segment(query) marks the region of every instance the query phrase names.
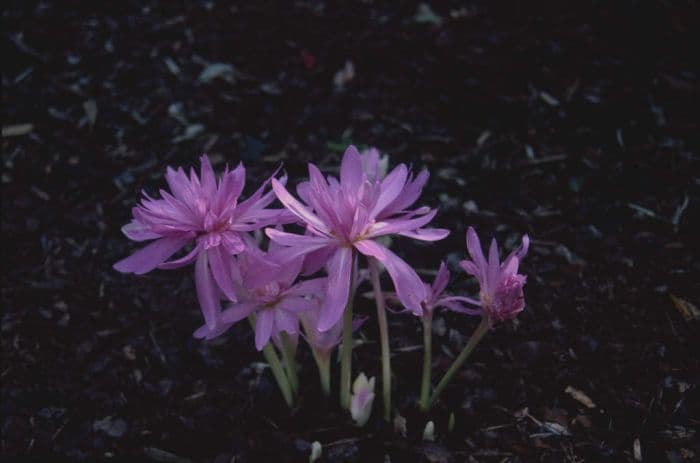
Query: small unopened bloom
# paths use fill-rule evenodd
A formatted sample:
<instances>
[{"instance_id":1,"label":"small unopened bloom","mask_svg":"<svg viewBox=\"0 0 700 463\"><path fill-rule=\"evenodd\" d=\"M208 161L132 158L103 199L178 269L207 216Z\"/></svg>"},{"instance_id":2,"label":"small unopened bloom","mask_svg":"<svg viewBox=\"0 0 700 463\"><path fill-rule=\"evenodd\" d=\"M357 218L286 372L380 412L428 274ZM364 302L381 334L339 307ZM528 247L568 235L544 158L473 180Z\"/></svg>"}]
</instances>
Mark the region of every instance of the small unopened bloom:
<instances>
[{"instance_id":1,"label":"small unopened bloom","mask_svg":"<svg viewBox=\"0 0 700 463\"><path fill-rule=\"evenodd\" d=\"M375 397L374 389L375 385L375 378L373 377L368 380L364 373L360 373L353 384L350 408L351 415L356 424L361 427L365 425L371 414L373 401Z\"/></svg>"},{"instance_id":2,"label":"small unopened bloom","mask_svg":"<svg viewBox=\"0 0 700 463\"><path fill-rule=\"evenodd\" d=\"M496 239L492 239L487 260L483 254L480 241L474 229L469 227L466 238L468 251L472 260L464 260L460 264L465 271L477 278L480 286L480 301L476 305L480 307L483 314L492 323L512 319L525 308L523 288L526 281L526 276L518 273L519 262L527 253L529 245L529 239L527 235L523 235L521 246L508 255L503 262L499 262L499 251ZM458 311L464 310L454 309Z\"/></svg>"},{"instance_id":3,"label":"small unopened bloom","mask_svg":"<svg viewBox=\"0 0 700 463\"><path fill-rule=\"evenodd\" d=\"M371 178L363 168L362 158L353 145L346 150L341 164L340 179L330 176L324 177L315 165L309 164L310 181L298 187L297 191L306 204L301 203L289 193L281 183L273 178L272 186L279 200L306 225L306 235L292 234L269 228L265 230L271 240L288 247L288 257L307 255L307 260L316 261L317 269L325 264L329 277L318 326L321 331L328 331L341 317L349 297L353 254L355 250L368 257L374 257L383 263L392 279L400 301L408 308L418 310L425 295L425 288L414 270L403 260L375 240L379 237L396 234L426 241L443 239L450 231L442 229L423 229L434 217L437 210L426 207L411 210L407 209L419 198L427 174L424 170L414 181L405 165L399 165L384 178Z\"/></svg>"},{"instance_id":4,"label":"small unopened bloom","mask_svg":"<svg viewBox=\"0 0 700 463\"><path fill-rule=\"evenodd\" d=\"M192 168L188 176L182 168L175 170L168 167L165 177L171 192L160 190L160 199L152 198L144 192L144 199L132 210L133 220L121 229L127 237L135 241L154 240L149 244L113 266L116 270L126 273L145 274L156 268L171 269L195 263L195 279L197 295L206 324L212 329L217 326L221 299L237 300L233 285L231 256L242 253L251 241L248 232L289 220L289 215L286 211L265 209L275 198L272 192L264 193L265 184L246 200L239 203L239 199L245 183L245 169L241 163L231 172L227 168L218 182L207 156L201 156L201 171L199 177ZM181 258L167 261L176 253L190 243L194 243L193 249Z\"/></svg>"}]
</instances>

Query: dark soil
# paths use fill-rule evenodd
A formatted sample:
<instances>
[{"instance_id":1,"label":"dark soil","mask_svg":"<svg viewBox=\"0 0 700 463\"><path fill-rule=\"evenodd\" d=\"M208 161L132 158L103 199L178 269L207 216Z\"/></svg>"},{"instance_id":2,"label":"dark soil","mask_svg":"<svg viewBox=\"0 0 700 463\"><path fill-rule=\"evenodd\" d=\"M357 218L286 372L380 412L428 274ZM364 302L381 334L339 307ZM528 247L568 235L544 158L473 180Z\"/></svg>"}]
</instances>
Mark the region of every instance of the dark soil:
<instances>
[{"instance_id":1,"label":"dark soil","mask_svg":"<svg viewBox=\"0 0 700 463\"><path fill-rule=\"evenodd\" d=\"M58 457L91 460L110 456L133 460L218 462L307 461L311 441L323 443L325 461L451 462L600 461L700 462L699 356L700 104L698 9L694 2L627 2L430 3L434 16L414 3L350 2L334 6L312 1L228 5L224 2L6 2L4 10L2 228L3 266L1 455ZM513 247L520 234L529 233L534 245L525 261L527 309L515 323L504 324L488 335L430 417L436 424L436 442L420 439L427 417L415 411L420 361L420 323L410 316L391 315L396 409L408 420L406 438L381 422L379 399L368 427L356 429L333 402L322 403L310 353L302 348L303 382L300 409L289 413L253 344L250 329L242 324L215 342L203 343L190 336L200 323L190 268L138 277L118 274L110 266L136 247L119 233L142 189L158 191L166 165L194 165L200 152L208 152L219 166L244 160L251 189L283 162L294 180L303 177L307 160L332 170L348 142L378 146L398 162L428 167L433 174L422 201L442 207L435 222L454 231L445 242L428 246L398 239L393 246L418 268L436 268L442 255L454 266L452 290L474 294L476 288L454 264L465 255L464 232L469 224ZM444 370L478 321L445 313L444 331L435 337L435 375ZM354 366L375 376L379 373L377 334L371 321L362 331ZM355 74L338 89L333 78L350 60ZM595 405L590 407L566 390L583 391ZM225 71L207 82L202 70ZM447 432L449 413L455 413L455 429ZM371 304L365 300L357 310L372 314Z\"/></svg>"}]
</instances>

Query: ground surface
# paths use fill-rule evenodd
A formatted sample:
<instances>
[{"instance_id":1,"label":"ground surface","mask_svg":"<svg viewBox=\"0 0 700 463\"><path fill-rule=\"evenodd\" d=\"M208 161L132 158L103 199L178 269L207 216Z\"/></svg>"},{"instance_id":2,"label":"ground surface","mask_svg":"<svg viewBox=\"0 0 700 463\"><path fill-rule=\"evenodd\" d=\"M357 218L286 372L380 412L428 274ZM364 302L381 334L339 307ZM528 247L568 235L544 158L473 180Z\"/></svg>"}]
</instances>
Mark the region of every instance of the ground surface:
<instances>
[{"instance_id":1,"label":"ground surface","mask_svg":"<svg viewBox=\"0 0 700 463\"><path fill-rule=\"evenodd\" d=\"M84 8L92 2L8 2L4 11L2 227L3 266L1 455L58 455L91 460L105 456L205 462L306 461L311 441L323 442L326 461L445 461L511 462L526 461L635 461L635 441L643 461L686 462L700 459L698 380L700 371L697 313L686 303L700 303L698 235L700 222L699 101L696 10L687 2L627 2L569 2L510 7L489 2L419 5L362 2L333 7L315 2L231 7L212 1L177 8L174 2L118 2L97 12ZM300 410L288 413L244 325L208 345L189 336L200 323L190 269L136 277L117 274L110 266L136 247L119 233L141 188L160 189L165 165L192 165L204 150L222 166L242 159L249 168L249 183L257 183L283 161L293 178L300 178L309 159L331 170L347 142L376 145L399 161L430 168L432 177L422 202L442 206L436 222L455 231L445 242L428 247L398 240L394 247L418 268L435 268L443 255L454 265L465 254L464 233L468 224L511 245L527 231L535 243L524 264L528 307L516 324L500 326L483 342L432 415L438 440L428 444L419 439L427 418L415 411L420 334L418 321L397 314L390 318L398 411L407 419L408 435L402 438L375 416L364 430L355 429L332 403L322 404L310 355L303 349L304 382ZM441 314L445 328L436 334L435 372L444 371L477 320ZM378 374L376 331L368 322L354 363L372 375ZM471 293L476 290L454 266L453 291ZM448 413L455 412L455 430L447 433ZM333 79L350 61L355 70ZM357 310L372 313L366 301Z\"/></svg>"}]
</instances>

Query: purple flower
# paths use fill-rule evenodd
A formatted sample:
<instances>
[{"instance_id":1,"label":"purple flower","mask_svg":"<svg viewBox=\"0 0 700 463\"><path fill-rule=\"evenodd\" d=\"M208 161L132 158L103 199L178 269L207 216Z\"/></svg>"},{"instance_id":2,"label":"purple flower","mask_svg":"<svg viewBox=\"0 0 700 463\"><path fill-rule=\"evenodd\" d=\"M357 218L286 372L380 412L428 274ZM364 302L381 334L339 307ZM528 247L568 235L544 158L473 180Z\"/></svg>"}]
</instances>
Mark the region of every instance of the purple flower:
<instances>
[{"instance_id":1,"label":"purple flower","mask_svg":"<svg viewBox=\"0 0 700 463\"><path fill-rule=\"evenodd\" d=\"M481 314L481 310L468 308L462 304L465 303L479 306L479 302L470 298L458 296L449 296L444 293L450 278L450 273L444 261L442 261L436 276L432 284L424 283L427 295L421 305L421 311L411 311L415 316L431 316L436 308L443 307L459 312L477 315ZM396 301L397 298L395 293L387 293L387 299Z\"/></svg>"},{"instance_id":2,"label":"purple flower","mask_svg":"<svg viewBox=\"0 0 700 463\"><path fill-rule=\"evenodd\" d=\"M173 269L195 262L195 278L197 294L206 324L212 329L217 326L222 295L231 300L236 300L236 293L233 286L231 256L242 253L248 247L251 240L248 232L289 219L285 210L264 209L276 198L271 191L264 194L265 183L247 201L237 202L245 184L245 170L241 163L231 172L227 168L218 182L207 156L203 155L201 159L201 176L197 176L193 168L188 177L182 168L175 170L168 167L165 177L171 192L160 190L161 199L153 199L145 193L141 203L132 209L133 220L121 229L127 237L135 241L155 240L148 245L114 265L115 270L127 273L144 274L156 268ZM167 260L192 241L195 247L184 256L171 261Z\"/></svg>"},{"instance_id":3,"label":"purple flower","mask_svg":"<svg viewBox=\"0 0 700 463\"><path fill-rule=\"evenodd\" d=\"M283 331L291 335L298 335L299 313L312 309L319 303L312 298L325 290L325 277L294 283L301 270L303 260L300 256L279 266L275 250L266 255L258 250L241 256L238 268L241 273L234 279L238 297L237 301L221 312L220 323L212 328L205 324L194 333L194 337L210 339L223 333L235 323L253 314L255 315L255 346L260 351L273 338Z\"/></svg>"},{"instance_id":4,"label":"purple flower","mask_svg":"<svg viewBox=\"0 0 700 463\"><path fill-rule=\"evenodd\" d=\"M487 261L482 251L480 240L471 226L468 230L466 239L468 251L472 260L464 260L460 264L465 271L477 278L480 285L480 302L475 304L481 307L483 313L491 323L514 318L525 306L523 287L526 281L526 276L517 273L520 261L527 253L529 245L529 239L527 235L522 236L522 245L515 250L500 264L499 259L499 252L496 240L492 240Z\"/></svg>"},{"instance_id":5,"label":"purple flower","mask_svg":"<svg viewBox=\"0 0 700 463\"><path fill-rule=\"evenodd\" d=\"M310 181L300 185L297 191L306 204L302 203L291 195L280 182L272 179L272 187L279 200L306 225L307 235L296 235L269 228L265 232L274 241L287 247L288 258L307 254L307 266L318 268L325 264L328 274L328 283L321 310L318 328L322 331L328 331L341 317L349 296L353 249L366 256L374 257L383 263L392 279L400 300L409 309L418 310L425 297L425 287L413 269L405 262L388 249L374 240L380 236L396 234L427 241L440 240L448 235L448 229L420 229L431 221L437 211L426 207L413 210L407 210L419 197L428 174L425 170L414 180L410 177L407 167L401 163L384 178L371 180L363 168L361 156L353 145L346 150L341 165L339 180L331 176L326 179L315 165L309 164Z\"/></svg>"}]
</instances>

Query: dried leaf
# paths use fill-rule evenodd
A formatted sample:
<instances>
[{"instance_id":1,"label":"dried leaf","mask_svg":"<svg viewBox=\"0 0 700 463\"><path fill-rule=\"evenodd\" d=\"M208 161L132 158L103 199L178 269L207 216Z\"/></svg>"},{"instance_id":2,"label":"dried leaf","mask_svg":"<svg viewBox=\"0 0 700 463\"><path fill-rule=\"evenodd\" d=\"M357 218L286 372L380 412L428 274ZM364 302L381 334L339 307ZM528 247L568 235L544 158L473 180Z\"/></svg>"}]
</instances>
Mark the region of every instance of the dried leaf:
<instances>
[{"instance_id":1,"label":"dried leaf","mask_svg":"<svg viewBox=\"0 0 700 463\"><path fill-rule=\"evenodd\" d=\"M540 91L539 96L544 102L551 106L555 107L560 105L560 104L559 100L550 94L544 91Z\"/></svg>"},{"instance_id":2,"label":"dried leaf","mask_svg":"<svg viewBox=\"0 0 700 463\"><path fill-rule=\"evenodd\" d=\"M336 90L342 90L345 88L346 84L353 80L355 76L355 70L353 62L348 60L345 64L343 68L336 72L333 80Z\"/></svg>"},{"instance_id":3,"label":"dried leaf","mask_svg":"<svg viewBox=\"0 0 700 463\"><path fill-rule=\"evenodd\" d=\"M93 127L96 121L98 113L98 108L97 104L94 99L89 99L83 103L83 107L90 126Z\"/></svg>"},{"instance_id":4,"label":"dried leaf","mask_svg":"<svg viewBox=\"0 0 700 463\"><path fill-rule=\"evenodd\" d=\"M179 143L183 141L189 140L194 138L203 132L204 132L205 128L202 124L194 124L187 126L184 133L178 136L173 139L173 143Z\"/></svg>"},{"instance_id":5,"label":"dried leaf","mask_svg":"<svg viewBox=\"0 0 700 463\"><path fill-rule=\"evenodd\" d=\"M423 3L418 6L418 11L414 17L414 21L418 23L423 23L432 24L438 26L442 24L442 17L435 13L429 5L425 3Z\"/></svg>"},{"instance_id":6,"label":"dried leaf","mask_svg":"<svg viewBox=\"0 0 700 463\"><path fill-rule=\"evenodd\" d=\"M233 83L234 81L234 69L232 65L225 63L213 63L204 68L200 74L198 78L202 83L207 83L211 81L216 78L220 78L228 82Z\"/></svg>"},{"instance_id":7,"label":"dried leaf","mask_svg":"<svg viewBox=\"0 0 700 463\"><path fill-rule=\"evenodd\" d=\"M675 294L669 294L672 302L676 308L681 314L683 318L687 321L697 320L700 319L700 310L693 304L688 301L674 295Z\"/></svg>"},{"instance_id":8,"label":"dried leaf","mask_svg":"<svg viewBox=\"0 0 700 463\"><path fill-rule=\"evenodd\" d=\"M573 398L588 408L596 408L596 404L591 400L589 396L582 391L575 388L570 385L566 387L565 392Z\"/></svg>"},{"instance_id":9,"label":"dried leaf","mask_svg":"<svg viewBox=\"0 0 700 463\"><path fill-rule=\"evenodd\" d=\"M29 124L19 124L7 126L2 126L2 137L22 136L32 132L34 127L33 124L27 123Z\"/></svg>"}]
</instances>

